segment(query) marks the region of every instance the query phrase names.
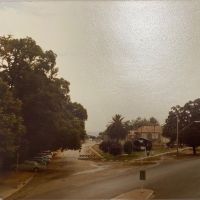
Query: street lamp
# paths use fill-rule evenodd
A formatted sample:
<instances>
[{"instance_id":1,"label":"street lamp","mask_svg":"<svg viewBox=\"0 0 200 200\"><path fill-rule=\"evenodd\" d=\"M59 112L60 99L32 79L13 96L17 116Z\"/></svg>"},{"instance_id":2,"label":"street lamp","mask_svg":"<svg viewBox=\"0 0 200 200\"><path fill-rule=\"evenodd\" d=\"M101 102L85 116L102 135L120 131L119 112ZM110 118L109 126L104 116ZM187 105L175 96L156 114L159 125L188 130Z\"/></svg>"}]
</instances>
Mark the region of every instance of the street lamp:
<instances>
[{"instance_id":1,"label":"street lamp","mask_svg":"<svg viewBox=\"0 0 200 200\"><path fill-rule=\"evenodd\" d=\"M179 134L183 131L194 123L200 123L200 121L195 120L197 121L193 121L189 124L183 128L179 131L178 128L179 123L178 125L179 120L178 115L176 115L177 121L177 139L176 137L177 143L177 157L178 155L178 148L179 144L178 146L179 142Z\"/></svg>"}]
</instances>

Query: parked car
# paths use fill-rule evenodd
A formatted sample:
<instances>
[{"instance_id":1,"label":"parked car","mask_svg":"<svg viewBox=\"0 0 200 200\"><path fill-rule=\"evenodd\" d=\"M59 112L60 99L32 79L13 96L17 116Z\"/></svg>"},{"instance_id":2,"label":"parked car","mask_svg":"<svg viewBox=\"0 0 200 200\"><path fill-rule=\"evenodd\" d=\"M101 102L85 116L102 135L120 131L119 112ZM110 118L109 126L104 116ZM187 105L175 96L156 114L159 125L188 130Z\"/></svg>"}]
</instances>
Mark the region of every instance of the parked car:
<instances>
[{"instance_id":1,"label":"parked car","mask_svg":"<svg viewBox=\"0 0 200 200\"><path fill-rule=\"evenodd\" d=\"M31 159L39 160L43 162L46 162L47 165L50 161L50 158L43 156L38 155L34 157Z\"/></svg>"},{"instance_id":2,"label":"parked car","mask_svg":"<svg viewBox=\"0 0 200 200\"><path fill-rule=\"evenodd\" d=\"M42 157L34 157L30 160L38 162L39 164L46 165L50 162L48 161Z\"/></svg>"},{"instance_id":3,"label":"parked car","mask_svg":"<svg viewBox=\"0 0 200 200\"><path fill-rule=\"evenodd\" d=\"M26 160L25 162L18 165L18 169L21 170L28 171L32 171L36 172L38 171L45 170L46 168L46 166L44 165L42 165L35 161Z\"/></svg>"},{"instance_id":4,"label":"parked car","mask_svg":"<svg viewBox=\"0 0 200 200\"><path fill-rule=\"evenodd\" d=\"M143 138L137 138L139 139L135 139L133 142L133 149L137 151L143 150L147 149L145 150L151 150L152 148L152 142L150 140Z\"/></svg>"},{"instance_id":5,"label":"parked car","mask_svg":"<svg viewBox=\"0 0 200 200\"><path fill-rule=\"evenodd\" d=\"M46 151L41 152L48 155L52 155L52 157L54 153L53 152L49 150L44 150Z\"/></svg>"},{"instance_id":6,"label":"parked car","mask_svg":"<svg viewBox=\"0 0 200 200\"><path fill-rule=\"evenodd\" d=\"M50 159L52 159L53 156L51 156L53 155L48 153L42 152L37 154L40 156L45 157L46 157Z\"/></svg>"}]
</instances>

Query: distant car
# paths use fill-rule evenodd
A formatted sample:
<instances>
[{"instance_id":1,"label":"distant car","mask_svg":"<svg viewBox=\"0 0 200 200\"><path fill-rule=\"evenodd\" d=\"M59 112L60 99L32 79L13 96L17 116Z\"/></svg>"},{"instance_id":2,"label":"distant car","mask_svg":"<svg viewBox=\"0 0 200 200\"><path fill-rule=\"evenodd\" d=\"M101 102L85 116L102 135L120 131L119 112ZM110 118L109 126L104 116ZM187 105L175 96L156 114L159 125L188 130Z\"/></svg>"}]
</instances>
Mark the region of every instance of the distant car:
<instances>
[{"instance_id":1,"label":"distant car","mask_svg":"<svg viewBox=\"0 0 200 200\"><path fill-rule=\"evenodd\" d=\"M24 163L18 165L18 169L20 170L27 171L32 171L37 172L43 170L47 169L46 168L46 166L44 165L42 165L35 161L26 160Z\"/></svg>"},{"instance_id":2,"label":"distant car","mask_svg":"<svg viewBox=\"0 0 200 200\"><path fill-rule=\"evenodd\" d=\"M39 160L38 161L46 162L47 165L49 163L51 159L47 157L38 155L34 157L33 156L32 160L37 160L35 161Z\"/></svg>"},{"instance_id":3,"label":"distant car","mask_svg":"<svg viewBox=\"0 0 200 200\"><path fill-rule=\"evenodd\" d=\"M46 165L49 163L49 160L44 159L46 158L40 157L34 157L30 160L38 162L39 164Z\"/></svg>"},{"instance_id":4,"label":"distant car","mask_svg":"<svg viewBox=\"0 0 200 200\"><path fill-rule=\"evenodd\" d=\"M48 155L52 155L52 157L54 153L53 152L49 150L46 150L41 152Z\"/></svg>"},{"instance_id":5,"label":"distant car","mask_svg":"<svg viewBox=\"0 0 200 200\"><path fill-rule=\"evenodd\" d=\"M152 142L150 140L143 138L137 138L139 139L135 139L133 142L133 149L137 151L143 150L147 149L145 150L151 150L152 148Z\"/></svg>"},{"instance_id":6,"label":"distant car","mask_svg":"<svg viewBox=\"0 0 200 200\"><path fill-rule=\"evenodd\" d=\"M47 153L43 152L36 154L43 157L46 157L50 159L52 159L53 155L52 157L52 154Z\"/></svg>"}]
</instances>

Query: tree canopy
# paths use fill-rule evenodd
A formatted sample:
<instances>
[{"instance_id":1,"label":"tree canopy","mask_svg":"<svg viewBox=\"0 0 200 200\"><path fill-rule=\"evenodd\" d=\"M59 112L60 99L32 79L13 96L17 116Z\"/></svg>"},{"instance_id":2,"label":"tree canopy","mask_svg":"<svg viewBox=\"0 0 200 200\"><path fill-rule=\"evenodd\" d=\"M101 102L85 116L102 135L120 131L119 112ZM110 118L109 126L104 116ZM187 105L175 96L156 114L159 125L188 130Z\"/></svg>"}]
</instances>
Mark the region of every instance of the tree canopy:
<instances>
[{"instance_id":1,"label":"tree canopy","mask_svg":"<svg viewBox=\"0 0 200 200\"><path fill-rule=\"evenodd\" d=\"M163 135L169 138L170 138L171 142L173 142L176 140L177 126L177 118L178 120L178 125L180 137L179 143L180 142L189 146L193 147L194 153L196 153L195 148L200 145L200 134L199 130L200 126L198 122L200 121L200 100L199 98L193 101L189 101L183 106L182 107L179 105L172 107L166 120L163 131Z\"/></svg>"},{"instance_id":2,"label":"tree canopy","mask_svg":"<svg viewBox=\"0 0 200 200\"><path fill-rule=\"evenodd\" d=\"M9 86L4 82L0 78L0 158L4 160L5 160L5 166L9 161L13 159L16 150L18 149L22 142L22 138L24 135L25 131L25 127L23 123L23 119L21 116L21 101L13 97L13 96L9 89Z\"/></svg>"},{"instance_id":3,"label":"tree canopy","mask_svg":"<svg viewBox=\"0 0 200 200\"><path fill-rule=\"evenodd\" d=\"M20 39L16 39L11 36L0 37L0 77L4 84L7 84L7 89L9 92L20 106L20 120L22 120L26 131L23 136L29 149L29 154L32 155L42 150L49 149L65 148L76 149L80 147L80 140L83 139L86 134L85 127L85 122L87 119L87 111L82 105L76 102L72 102L69 94L70 90L69 87L70 83L65 79L58 77L58 69L56 66L56 58L57 56L52 50L44 51L32 38L28 37Z\"/></svg>"},{"instance_id":4,"label":"tree canopy","mask_svg":"<svg viewBox=\"0 0 200 200\"><path fill-rule=\"evenodd\" d=\"M112 139L118 141L121 139L125 139L125 138L130 130L135 130L143 126L154 126L159 125L159 123L157 119L153 117L152 117L148 119L139 117L134 120L123 121L124 118L121 115L117 114L112 118L112 122L108 125L106 130L102 132L99 133L99 138L104 139L104 136L108 136Z\"/></svg>"},{"instance_id":5,"label":"tree canopy","mask_svg":"<svg viewBox=\"0 0 200 200\"><path fill-rule=\"evenodd\" d=\"M125 126L126 126L128 130L135 130L143 126L154 126L159 125L159 124L158 120L154 117L150 117L149 119L138 117L134 120L129 120L125 122Z\"/></svg>"},{"instance_id":6,"label":"tree canopy","mask_svg":"<svg viewBox=\"0 0 200 200\"><path fill-rule=\"evenodd\" d=\"M108 126L106 130L107 135L112 139L117 141L117 143L120 139L124 139L128 133L128 132L123 122L121 121L123 121L123 117L121 115L117 114L112 118L112 121Z\"/></svg>"}]
</instances>

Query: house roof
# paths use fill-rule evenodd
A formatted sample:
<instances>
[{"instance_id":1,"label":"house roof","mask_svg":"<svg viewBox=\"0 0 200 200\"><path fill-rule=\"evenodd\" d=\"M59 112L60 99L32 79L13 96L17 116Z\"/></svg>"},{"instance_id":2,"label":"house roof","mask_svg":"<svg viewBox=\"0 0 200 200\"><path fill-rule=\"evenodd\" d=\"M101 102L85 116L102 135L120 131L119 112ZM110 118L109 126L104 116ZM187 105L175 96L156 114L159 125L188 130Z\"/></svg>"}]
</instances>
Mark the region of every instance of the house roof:
<instances>
[{"instance_id":1,"label":"house roof","mask_svg":"<svg viewBox=\"0 0 200 200\"><path fill-rule=\"evenodd\" d=\"M135 133L162 133L162 127L160 126L143 126L141 127L136 130L135 129Z\"/></svg>"}]
</instances>

